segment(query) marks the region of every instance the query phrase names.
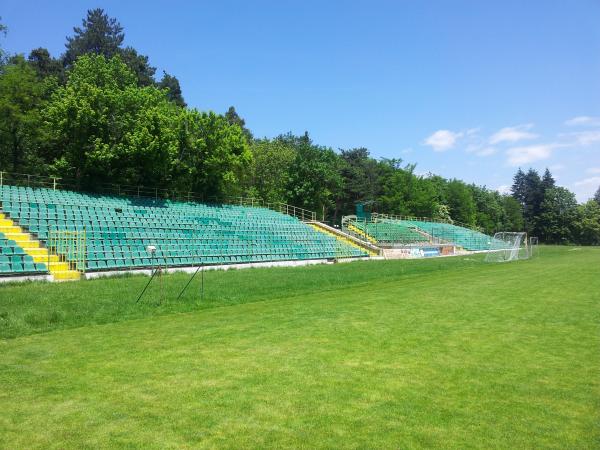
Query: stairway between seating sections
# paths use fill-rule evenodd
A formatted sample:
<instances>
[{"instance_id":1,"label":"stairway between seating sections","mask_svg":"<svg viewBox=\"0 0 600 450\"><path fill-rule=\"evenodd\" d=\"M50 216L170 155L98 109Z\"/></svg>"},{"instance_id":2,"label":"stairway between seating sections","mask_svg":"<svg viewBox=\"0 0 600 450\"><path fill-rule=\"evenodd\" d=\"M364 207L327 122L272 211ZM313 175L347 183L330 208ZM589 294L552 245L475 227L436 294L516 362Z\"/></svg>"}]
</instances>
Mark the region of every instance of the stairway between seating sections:
<instances>
[{"instance_id":1,"label":"stairway between seating sections","mask_svg":"<svg viewBox=\"0 0 600 450\"><path fill-rule=\"evenodd\" d=\"M0 211L0 233L4 234L6 238L14 241L23 249L26 254L31 256L35 263L42 263L46 265L50 273L56 281L77 280L81 278L80 272L76 270L72 270L68 262L62 261L58 255L49 253L48 249L42 246L39 240L31 234L26 232L8 216L4 212Z\"/></svg>"}]
</instances>

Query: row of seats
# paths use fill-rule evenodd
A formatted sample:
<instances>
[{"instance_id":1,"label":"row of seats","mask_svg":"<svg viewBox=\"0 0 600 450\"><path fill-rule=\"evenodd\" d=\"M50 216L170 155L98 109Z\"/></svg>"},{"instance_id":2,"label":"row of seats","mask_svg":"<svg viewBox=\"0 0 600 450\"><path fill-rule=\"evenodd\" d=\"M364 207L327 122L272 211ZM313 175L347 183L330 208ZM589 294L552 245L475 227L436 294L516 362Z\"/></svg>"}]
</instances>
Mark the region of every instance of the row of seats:
<instances>
[{"instance_id":1,"label":"row of seats","mask_svg":"<svg viewBox=\"0 0 600 450\"><path fill-rule=\"evenodd\" d=\"M375 239L377 242L386 243L399 243L408 244L429 242L428 237L416 231L413 227L391 221L381 220L371 222L356 220L351 223L363 232Z\"/></svg>"},{"instance_id":2,"label":"row of seats","mask_svg":"<svg viewBox=\"0 0 600 450\"><path fill-rule=\"evenodd\" d=\"M188 202L92 195L68 191L55 191L51 189L2 186L0 190L2 209L23 228L45 243L55 234L64 231L85 231L86 253L86 270L90 271L123 268L149 267L155 264L174 266L202 264L226 264L286 260L323 259L368 256L364 251L317 231L295 218L269 209L234 205L213 205ZM159 249L152 259L146 251L149 244ZM72 258L65 249L67 259Z\"/></svg>"},{"instance_id":3,"label":"row of seats","mask_svg":"<svg viewBox=\"0 0 600 450\"><path fill-rule=\"evenodd\" d=\"M455 244L462 247L467 250L474 251L489 250L493 238L485 234L478 231L448 223L430 222L411 220L403 220L399 222L407 226L414 226L427 233L434 239Z\"/></svg>"},{"instance_id":4,"label":"row of seats","mask_svg":"<svg viewBox=\"0 0 600 450\"><path fill-rule=\"evenodd\" d=\"M14 240L7 239L5 235L0 232L0 275L15 273L16 274L34 274L47 272L47 267L43 264L35 264L32 257L30 255L26 255L24 249L17 244Z\"/></svg>"}]
</instances>

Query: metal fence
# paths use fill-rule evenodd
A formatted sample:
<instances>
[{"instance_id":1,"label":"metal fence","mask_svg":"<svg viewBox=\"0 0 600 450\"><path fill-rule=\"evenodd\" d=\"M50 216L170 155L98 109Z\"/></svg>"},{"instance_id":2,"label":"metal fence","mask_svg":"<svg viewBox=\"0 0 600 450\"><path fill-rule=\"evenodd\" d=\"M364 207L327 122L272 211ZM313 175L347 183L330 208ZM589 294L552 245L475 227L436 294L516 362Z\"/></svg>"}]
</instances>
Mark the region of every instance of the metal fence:
<instances>
[{"instance_id":1,"label":"metal fence","mask_svg":"<svg viewBox=\"0 0 600 450\"><path fill-rule=\"evenodd\" d=\"M303 221L316 221L316 212L280 202L266 202L262 199L242 196L225 196L221 197L213 196L205 196L189 191L182 191L141 186L133 186L105 183L99 183L95 185L93 190L79 188L75 182L58 177L50 177L27 174L13 173L0 171L0 186L9 185L58 190L70 190L89 193L122 197L147 198L155 201L166 200L212 204L227 204L248 207L261 207L269 209L295 217Z\"/></svg>"}]
</instances>

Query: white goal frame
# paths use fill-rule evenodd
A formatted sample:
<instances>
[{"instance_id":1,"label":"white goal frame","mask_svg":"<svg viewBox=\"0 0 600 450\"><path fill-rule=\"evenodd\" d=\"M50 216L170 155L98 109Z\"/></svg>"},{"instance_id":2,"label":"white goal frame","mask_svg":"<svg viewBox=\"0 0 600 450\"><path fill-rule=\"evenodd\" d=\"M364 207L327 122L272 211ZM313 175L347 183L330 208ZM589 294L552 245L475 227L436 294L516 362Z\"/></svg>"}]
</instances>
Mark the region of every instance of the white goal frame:
<instances>
[{"instance_id":1,"label":"white goal frame","mask_svg":"<svg viewBox=\"0 0 600 450\"><path fill-rule=\"evenodd\" d=\"M526 232L497 232L490 242L490 246L485 259L486 262L506 262L527 259L531 256L530 249L530 243Z\"/></svg>"},{"instance_id":2,"label":"white goal frame","mask_svg":"<svg viewBox=\"0 0 600 450\"><path fill-rule=\"evenodd\" d=\"M539 238L537 237L529 237L529 254L530 258L535 256L538 254L538 250Z\"/></svg>"}]
</instances>

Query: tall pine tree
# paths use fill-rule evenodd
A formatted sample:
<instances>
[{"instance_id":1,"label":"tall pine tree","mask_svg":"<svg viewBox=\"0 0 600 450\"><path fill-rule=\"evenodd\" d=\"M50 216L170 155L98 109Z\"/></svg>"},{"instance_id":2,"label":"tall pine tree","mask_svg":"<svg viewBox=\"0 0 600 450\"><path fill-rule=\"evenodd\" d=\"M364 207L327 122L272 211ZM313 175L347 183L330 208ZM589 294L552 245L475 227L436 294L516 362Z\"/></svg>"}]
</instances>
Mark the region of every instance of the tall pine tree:
<instances>
[{"instance_id":1,"label":"tall pine tree","mask_svg":"<svg viewBox=\"0 0 600 450\"><path fill-rule=\"evenodd\" d=\"M542 178L542 187L545 192L548 189L556 187L555 186L555 181L551 173L547 167Z\"/></svg>"},{"instance_id":2,"label":"tall pine tree","mask_svg":"<svg viewBox=\"0 0 600 450\"><path fill-rule=\"evenodd\" d=\"M110 58L118 53L125 37L122 26L115 18L110 18L100 7L92 10L88 10L86 18L82 20L82 27L74 27L74 36L67 38L66 51L63 58L65 65L71 65L78 57L88 53L92 53L105 56L106 58Z\"/></svg>"}]
</instances>

